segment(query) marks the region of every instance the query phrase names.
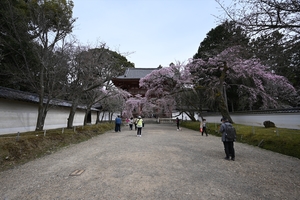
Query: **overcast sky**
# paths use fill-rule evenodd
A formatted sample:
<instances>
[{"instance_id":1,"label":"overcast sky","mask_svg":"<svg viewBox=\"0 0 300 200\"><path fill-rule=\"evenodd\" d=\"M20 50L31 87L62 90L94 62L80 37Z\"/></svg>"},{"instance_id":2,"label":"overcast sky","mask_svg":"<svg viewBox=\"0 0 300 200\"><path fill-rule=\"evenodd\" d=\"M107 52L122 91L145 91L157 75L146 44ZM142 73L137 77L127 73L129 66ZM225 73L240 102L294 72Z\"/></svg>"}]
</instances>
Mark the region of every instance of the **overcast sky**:
<instances>
[{"instance_id":1,"label":"overcast sky","mask_svg":"<svg viewBox=\"0 0 300 200\"><path fill-rule=\"evenodd\" d=\"M74 4L73 13L73 17L77 19L73 33L82 45L89 44L94 46L99 42L104 42L112 50L122 53L132 53L126 57L129 61L134 63L136 68L155 68L160 65L167 66L172 62L185 62L196 53L200 43L205 38L207 33L218 25L219 21L215 16L221 15L222 11L217 3L213 0L73 0ZM231 2L230 0L223 1Z\"/></svg>"}]
</instances>

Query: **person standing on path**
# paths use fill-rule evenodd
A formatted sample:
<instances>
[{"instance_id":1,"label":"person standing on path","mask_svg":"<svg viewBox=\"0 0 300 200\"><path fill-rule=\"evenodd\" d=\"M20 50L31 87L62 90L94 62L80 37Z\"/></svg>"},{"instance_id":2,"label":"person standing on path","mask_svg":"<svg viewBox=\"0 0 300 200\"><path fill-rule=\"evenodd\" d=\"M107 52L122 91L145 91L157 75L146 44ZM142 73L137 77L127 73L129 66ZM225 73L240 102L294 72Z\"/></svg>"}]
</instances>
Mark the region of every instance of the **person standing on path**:
<instances>
[{"instance_id":1,"label":"person standing on path","mask_svg":"<svg viewBox=\"0 0 300 200\"><path fill-rule=\"evenodd\" d=\"M130 130L133 130L133 125L134 121L132 116L129 121L129 126Z\"/></svg>"},{"instance_id":2,"label":"person standing on path","mask_svg":"<svg viewBox=\"0 0 300 200\"><path fill-rule=\"evenodd\" d=\"M138 118L135 118L134 121L134 125L136 131L137 129L137 124Z\"/></svg>"},{"instance_id":3,"label":"person standing on path","mask_svg":"<svg viewBox=\"0 0 300 200\"><path fill-rule=\"evenodd\" d=\"M225 159L228 160L231 158L234 162L235 158L234 141L235 140L230 140L226 138L226 134L227 126L231 125L226 118L222 118L221 121L222 123L220 127L220 133L222 133L222 141L224 145L224 148L226 156Z\"/></svg>"},{"instance_id":4,"label":"person standing on path","mask_svg":"<svg viewBox=\"0 0 300 200\"><path fill-rule=\"evenodd\" d=\"M115 132L121 132L121 125L122 121L119 115L118 115L115 120Z\"/></svg>"},{"instance_id":5,"label":"person standing on path","mask_svg":"<svg viewBox=\"0 0 300 200\"><path fill-rule=\"evenodd\" d=\"M203 124L201 120L200 121L200 125L199 130L203 136Z\"/></svg>"},{"instance_id":6,"label":"person standing on path","mask_svg":"<svg viewBox=\"0 0 300 200\"><path fill-rule=\"evenodd\" d=\"M208 134L206 128L206 119L203 119L202 126L202 137L205 131L206 136L208 136Z\"/></svg>"},{"instance_id":7,"label":"person standing on path","mask_svg":"<svg viewBox=\"0 0 300 200\"><path fill-rule=\"evenodd\" d=\"M138 115L137 123L136 127L137 125L137 137L141 137L141 135L143 124L143 120L140 115L139 117Z\"/></svg>"},{"instance_id":8,"label":"person standing on path","mask_svg":"<svg viewBox=\"0 0 300 200\"><path fill-rule=\"evenodd\" d=\"M180 130L180 126L179 128L180 121L178 117L176 119L177 130L178 132Z\"/></svg>"}]
</instances>

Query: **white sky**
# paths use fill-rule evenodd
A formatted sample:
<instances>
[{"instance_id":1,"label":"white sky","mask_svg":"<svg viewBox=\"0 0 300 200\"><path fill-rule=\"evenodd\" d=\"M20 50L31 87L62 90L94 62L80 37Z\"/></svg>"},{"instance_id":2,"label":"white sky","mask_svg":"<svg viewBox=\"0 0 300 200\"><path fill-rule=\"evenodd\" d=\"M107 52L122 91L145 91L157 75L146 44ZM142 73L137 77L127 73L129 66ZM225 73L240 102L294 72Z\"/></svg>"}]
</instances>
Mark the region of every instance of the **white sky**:
<instances>
[{"instance_id":1,"label":"white sky","mask_svg":"<svg viewBox=\"0 0 300 200\"><path fill-rule=\"evenodd\" d=\"M73 0L74 4L73 13L73 18L78 18L73 29L73 33L81 44L96 46L97 42L104 42L112 50L122 53L134 52L126 57L129 61L135 63L135 68L155 68L161 65L164 67L169 65L171 62L176 63L176 61L185 62L197 52L200 42L202 42L208 32L217 26L219 21L215 16L220 16L223 12L215 0ZM223 1L231 2L230 0Z\"/></svg>"}]
</instances>

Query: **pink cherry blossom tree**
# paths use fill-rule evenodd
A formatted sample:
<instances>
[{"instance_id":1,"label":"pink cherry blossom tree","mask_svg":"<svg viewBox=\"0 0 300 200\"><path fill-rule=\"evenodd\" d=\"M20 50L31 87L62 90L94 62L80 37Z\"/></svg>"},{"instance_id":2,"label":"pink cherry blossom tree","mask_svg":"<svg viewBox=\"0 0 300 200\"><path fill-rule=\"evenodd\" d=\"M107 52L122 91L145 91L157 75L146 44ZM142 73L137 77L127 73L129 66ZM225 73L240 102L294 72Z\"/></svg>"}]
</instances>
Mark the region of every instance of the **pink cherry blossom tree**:
<instances>
[{"instance_id":1,"label":"pink cherry blossom tree","mask_svg":"<svg viewBox=\"0 0 300 200\"><path fill-rule=\"evenodd\" d=\"M151 117L154 112L156 108L156 105L149 101L148 101L146 97L142 97L142 95L138 94L137 96L131 97L127 99L125 108L123 112L123 116L126 116L127 118L140 116L147 117Z\"/></svg>"},{"instance_id":2,"label":"pink cherry blossom tree","mask_svg":"<svg viewBox=\"0 0 300 200\"><path fill-rule=\"evenodd\" d=\"M286 78L275 74L270 71L268 66L262 65L258 59L246 59L242 58L242 54L238 46L226 49L218 55L208 60L197 59L191 60L186 66L186 70L190 71L193 77L192 78L195 84L204 88L204 94L209 105L215 105L224 117L228 118L232 122L228 111L226 93L230 91L235 94L236 99L231 99L231 101L237 101L239 108L246 108L251 110L254 105L259 103L259 109L276 108L280 107L285 102L292 101L296 94L294 87L288 82Z\"/></svg>"},{"instance_id":3,"label":"pink cherry blossom tree","mask_svg":"<svg viewBox=\"0 0 300 200\"><path fill-rule=\"evenodd\" d=\"M131 96L131 97L127 99L124 110L123 111L123 116L127 117L128 118L133 117L137 117L137 116L142 115L141 108L143 101L144 103L144 98L140 95L139 94L135 96ZM133 115L138 115L136 116Z\"/></svg>"},{"instance_id":4,"label":"pink cherry blossom tree","mask_svg":"<svg viewBox=\"0 0 300 200\"><path fill-rule=\"evenodd\" d=\"M186 71L184 65L180 63L175 64L172 64L168 67L161 68L153 71L145 77L140 80L140 86L147 89L145 96L148 102L152 109L156 109L152 112L154 112L160 116L162 115L170 117L172 116L172 112L175 108L176 104L174 96L179 93L186 88L191 88L191 77L189 71Z\"/></svg>"},{"instance_id":5,"label":"pink cherry blossom tree","mask_svg":"<svg viewBox=\"0 0 300 200\"><path fill-rule=\"evenodd\" d=\"M155 70L140 80L140 86L147 89L144 99L139 101L147 102L153 106L150 108L159 108L165 115L170 116L176 105L176 97L184 91L197 91L200 87L202 99L207 106L214 110L217 109L221 114L232 122L228 107L230 101L232 105L232 111L234 107L238 110L266 109L279 108L290 104L294 101L297 94L293 86L289 83L285 77L277 75L271 71L269 67L262 64L258 59L252 58L245 58L245 49L235 46L226 49L216 56L207 60L199 59L192 59L185 65L181 64L173 65ZM132 105L136 105L135 101L130 100ZM199 102L199 99L195 98L195 103Z\"/></svg>"}]
</instances>

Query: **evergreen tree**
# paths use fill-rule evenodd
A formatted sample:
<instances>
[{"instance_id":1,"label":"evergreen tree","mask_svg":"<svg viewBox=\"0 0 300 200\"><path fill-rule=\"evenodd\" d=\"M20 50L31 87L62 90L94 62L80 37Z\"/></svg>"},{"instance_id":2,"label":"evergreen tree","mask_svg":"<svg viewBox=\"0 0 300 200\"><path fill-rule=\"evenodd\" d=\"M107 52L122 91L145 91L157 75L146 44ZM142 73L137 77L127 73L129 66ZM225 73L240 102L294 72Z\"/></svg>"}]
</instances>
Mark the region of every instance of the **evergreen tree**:
<instances>
[{"instance_id":1,"label":"evergreen tree","mask_svg":"<svg viewBox=\"0 0 300 200\"><path fill-rule=\"evenodd\" d=\"M32 69L34 69L38 63L37 58L33 51L35 45L29 32L30 30L28 26L30 19L28 9L26 5L25 1L7 0L2 0L0 3L0 58L0 85L3 86L12 88L17 89L33 91L30 87L30 84L27 79L24 78L24 76L28 77L32 80L31 74L26 74L28 73L27 66L31 66L31 72L36 71Z\"/></svg>"},{"instance_id":2,"label":"evergreen tree","mask_svg":"<svg viewBox=\"0 0 300 200\"><path fill-rule=\"evenodd\" d=\"M247 46L249 39L241 28L241 27L237 26L232 22L230 22L226 21L220 25L215 28L211 29L207 34L205 39L201 42L197 52L193 57L195 59L202 59L206 60L211 57L215 56L224 50L229 47L240 45L241 46Z\"/></svg>"}]
</instances>

